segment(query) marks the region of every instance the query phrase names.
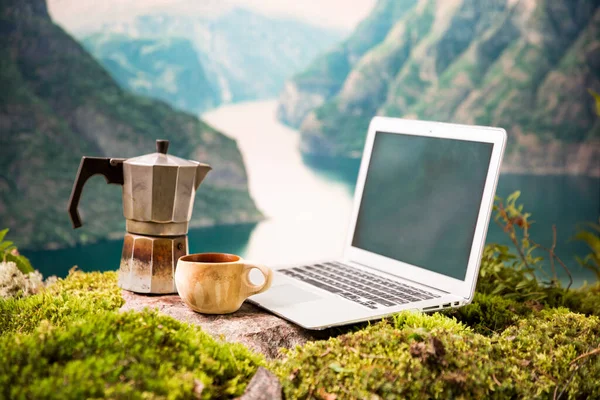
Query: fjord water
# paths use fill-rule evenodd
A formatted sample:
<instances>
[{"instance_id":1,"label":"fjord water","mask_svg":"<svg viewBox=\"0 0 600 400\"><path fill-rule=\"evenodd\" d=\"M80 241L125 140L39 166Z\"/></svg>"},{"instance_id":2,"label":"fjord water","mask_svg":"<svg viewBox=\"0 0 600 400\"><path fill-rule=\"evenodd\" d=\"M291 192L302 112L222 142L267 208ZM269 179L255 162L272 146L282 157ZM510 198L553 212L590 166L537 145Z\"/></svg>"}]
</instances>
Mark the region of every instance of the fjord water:
<instances>
[{"instance_id":1,"label":"fjord water","mask_svg":"<svg viewBox=\"0 0 600 400\"><path fill-rule=\"evenodd\" d=\"M256 225L221 226L190 230L189 237L190 252L220 251L239 254L248 259L270 265L278 265L337 257L342 253L351 206L358 162L345 160L326 160L313 157L302 157L298 132L279 123L275 117L276 101L259 101L224 106L204 114L202 118L219 130L236 139L243 156L248 174L250 193L267 218ZM584 255L588 250L584 244L568 240L576 233L576 224L586 221L597 221L600 211L600 178L554 176L501 175L497 195L504 197L516 190L522 190L521 200L535 221L530 234L544 245L550 246L552 241L552 224L556 224L558 232L556 252L571 269L576 286L593 279L593 275L576 264L574 254ZM83 246L50 251L24 251L41 274L65 276L74 264L84 271L118 269L122 240L111 240ZM487 238L488 242L510 243L501 229L492 222ZM557 265L559 277L566 280L566 273Z\"/></svg>"}]
</instances>

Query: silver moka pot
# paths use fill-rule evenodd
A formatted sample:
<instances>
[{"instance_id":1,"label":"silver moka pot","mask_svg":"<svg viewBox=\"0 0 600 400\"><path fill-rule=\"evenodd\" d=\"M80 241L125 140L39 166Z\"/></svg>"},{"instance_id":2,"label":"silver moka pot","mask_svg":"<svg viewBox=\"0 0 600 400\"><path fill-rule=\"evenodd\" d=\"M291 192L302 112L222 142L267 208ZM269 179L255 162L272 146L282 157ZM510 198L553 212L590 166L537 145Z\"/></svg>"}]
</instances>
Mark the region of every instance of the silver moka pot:
<instances>
[{"instance_id":1,"label":"silver moka pot","mask_svg":"<svg viewBox=\"0 0 600 400\"><path fill-rule=\"evenodd\" d=\"M98 157L82 157L69 202L68 210L74 228L80 227L82 223L77 209L84 185L88 178L97 174L104 175L108 183L118 184L122 185L123 210L126 220L126 231L119 272L119 287L135 292L159 294L176 292L174 274L178 258L188 253L188 244L187 240L188 224L191 218L196 190L211 169L210 165L183 159L167 154L169 142L165 140L157 140L155 153L127 159Z\"/></svg>"}]
</instances>

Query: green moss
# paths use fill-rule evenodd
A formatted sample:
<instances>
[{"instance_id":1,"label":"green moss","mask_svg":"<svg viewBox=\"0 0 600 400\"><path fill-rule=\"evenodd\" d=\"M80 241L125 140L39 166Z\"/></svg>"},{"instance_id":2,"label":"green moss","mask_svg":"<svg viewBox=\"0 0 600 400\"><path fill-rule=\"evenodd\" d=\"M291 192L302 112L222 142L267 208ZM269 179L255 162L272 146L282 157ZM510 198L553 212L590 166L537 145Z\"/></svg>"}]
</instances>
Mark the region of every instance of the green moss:
<instances>
[{"instance_id":1,"label":"green moss","mask_svg":"<svg viewBox=\"0 0 600 400\"><path fill-rule=\"evenodd\" d=\"M457 320L471 327L474 331L484 335L489 335L500 332L516 323L522 318L531 314L540 304L534 302L524 303L494 295L483 294L477 293L472 303L466 306L456 309L452 309L444 312L444 314Z\"/></svg>"},{"instance_id":2,"label":"green moss","mask_svg":"<svg viewBox=\"0 0 600 400\"><path fill-rule=\"evenodd\" d=\"M0 367L0 398L54 398L58 399L99 398L167 398L171 399L194 398L196 388L203 386L202 398L220 398L241 395L247 383L263 360L241 345L219 342L198 328L149 311L120 313L99 310L65 327L57 327L49 323L41 323L32 333L24 335L11 334L0 337L0 351L3 361Z\"/></svg>"},{"instance_id":3,"label":"green moss","mask_svg":"<svg viewBox=\"0 0 600 400\"><path fill-rule=\"evenodd\" d=\"M588 315L600 316L600 282L596 282L595 284L585 286L581 288L564 292L564 293L559 299L560 305L568 308L576 312Z\"/></svg>"},{"instance_id":4,"label":"green moss","mask_svg":"<svg viewBox=\"0 0 600 400\"><path fill-rule=\"evenodd\" d=\"M47 321L55 326L65 327L82 318L93 317L95 313L106 311L117 310L123 303L120 290L117 286L117 272L98 273L100 272L85 273L78 271L72 271L66 279L60 279L46 290L33 296L22 298L0 299L0 336L10 333L29 333L36 329L42 321Z\"/></svg>"},{"instance_id":5,"label":"green moss","mask_svg":"<svg viewBox=\"0 0 600 400\"><path fill-rule=\"evenodd\" d=\"M406 312L402 312L393 316L391 324L395 329L416 328L421 328L430 330L435 329L445 329L457 333L461 333L469 331L471 330L461 322L454 318L445 316L439 313L428 315L420 313Z\"/></svg>"},{"instance_id":6,"label":"green moss","mask_svg":"<svg viewBox=\"0 0 600 400\"><path fill-rule=\"evenodd\" d=\"M536 398L552 396L555 388L559 394L564 390L567 398L600 398L600 385L597 379L600 375L600 357L593 355L576 360L580 356L600 346L600 319L596 317L586 317L563 308L542 311L540 315L520 321L518 325L509 328L491 340L494 345L494 358L504 365L504 370L509 370L504 379L498 378L504 386L519 384L518 393L521 397Z\"/></svg>"},{"instance_id":7,"label":"green moss","mask_svg":"<svg viewBox=\"0 0 600 400\"><path fill-rule=\"evenodd\" d=\"M0 357L3 361L0 366L0 398L52 398L63 399L96 397L119 398L194 398L194 389L203 386L202 398L233 397L241 394L263 358L240 345L218 342L199 328L153 312L133 313L119 313L118 310L123 303L115 272L91 273L72 271L66 279L59 280L42 293L25 298L0 300Z\"/></svg>"},{"instance_id":8,"label":"green moss","mask_svg":"<svg viewBox=\"0 0 600 400\"><path fill-rule=\"evenodd\" d=\"M402 330L385 321L361 331L325 341L311 343L286 352L284 359L274 362L272 367L281 378L287 398L310 398L316 395L334 394L341 398L455 398L535 398L551 396L555 388L564 389L570 399L600 396L600 387L588 378L600 375L600 360L593 358L570 364L577 357L600 343L600 321L595 317L589 318L563 310L543 311L539 318L524 319L518 325L501 333L487 337L474 332L457 323L438 325L440 316L410 315L411 324L402 324Z\"/></svg>"}]
</instances>

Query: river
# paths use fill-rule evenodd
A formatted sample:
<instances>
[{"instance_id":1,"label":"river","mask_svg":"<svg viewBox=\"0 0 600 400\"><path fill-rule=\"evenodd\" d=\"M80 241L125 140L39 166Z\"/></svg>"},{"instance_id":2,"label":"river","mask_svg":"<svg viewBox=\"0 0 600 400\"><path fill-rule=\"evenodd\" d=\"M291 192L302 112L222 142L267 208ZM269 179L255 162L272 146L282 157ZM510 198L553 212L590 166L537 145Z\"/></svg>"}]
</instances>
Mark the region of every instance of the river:
<instances>
[{"instance_id":1,"label":"river","mask_svg":"<svg viewBox=\"0 0 600 400\"><path fill-rule=\"evenodd\" d=\"M258 101L223 106L202 115L203 119L227 135L237 140L247 169L250 193L267 218L256 225L221 226L191 230L189 234L190 252L219 251L237 253L249 259L269 265L276 265L337 257L342 254L351 207L358 162L303 158L299 149L299 135L296 131L279 123L275 117L276 101ZM594 279L592 273L579 267L573 256L588 252L584 244L568 240L576 233L576 224L586 221L597 221L600 211L600 178L558 176L501 175L497 195L504 197L516 190L521 190L525 209L533 214L532 236L545 245L551 245L552 224L556 224L558 231L557 252L571 269L577 286ZM118 269L122 240L112 240L89 245L49 251L25 251L34 266L45 275L65 276L71 266L76 265L84 271ZM492 223L487 242L508 243L506 235ZM559 270L559 277L566 280L566 274Z\"/></svg>"}]
</instances>

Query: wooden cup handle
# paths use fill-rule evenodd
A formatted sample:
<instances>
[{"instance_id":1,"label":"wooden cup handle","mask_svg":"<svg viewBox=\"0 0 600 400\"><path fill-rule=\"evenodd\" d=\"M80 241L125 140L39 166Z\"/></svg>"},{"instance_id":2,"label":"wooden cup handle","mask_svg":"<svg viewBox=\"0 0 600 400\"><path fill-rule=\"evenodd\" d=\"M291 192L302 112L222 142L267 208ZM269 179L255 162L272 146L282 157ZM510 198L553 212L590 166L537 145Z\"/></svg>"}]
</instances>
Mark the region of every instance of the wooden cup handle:
<instances>
[{"instance_id":1,"label":"wooden cup handle","mask_svg":"<svg viewBox=\"0 0 600 400\"><path fill-rule=\"evenodd\" d=\"M273 271L269 268L265 266L260 264L246 263L245 266L244 283L246 286L246 297L248 297L265 291L271 286L273 275ZM251 283L249 279L249 275L250 271L255 268L259 269L264 276L265 280L261 285L255 285Z\"/></svg>"}]
</instances>

